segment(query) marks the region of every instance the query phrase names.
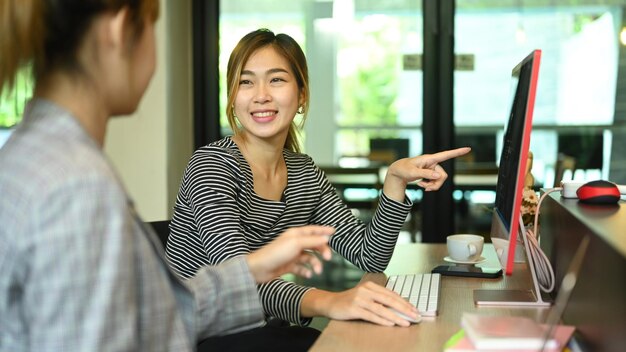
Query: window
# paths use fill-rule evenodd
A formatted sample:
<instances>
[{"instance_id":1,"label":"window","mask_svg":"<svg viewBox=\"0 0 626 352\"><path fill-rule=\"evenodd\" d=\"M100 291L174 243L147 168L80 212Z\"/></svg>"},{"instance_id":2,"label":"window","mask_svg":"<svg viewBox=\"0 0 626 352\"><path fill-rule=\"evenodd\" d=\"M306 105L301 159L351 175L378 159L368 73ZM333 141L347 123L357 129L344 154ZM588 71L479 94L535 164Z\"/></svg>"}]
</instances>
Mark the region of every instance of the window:
<instances>
[{"instance_id":1,"label":"window","mask_svg":"<svg viewBox=\"0 0 626 352\"><path fill-rule=\"evenodd\" d=\"M530 149L534 153L533 174L540 185L552 186L559 152L577 152L582 148L564 148L564 144L586 143L590 137L595 143L594 156L602 155L601 170L596 163L580 163L594 167L571 176L578 180L609 178L619 183L626 175L625 159L612 151L623 150L626 105L615 103L626 100L624 48L618 42L620 32L626 33L626 25L623 0L456 0L454 8L454 42L456 59L453 110L456 142L479 140L473 147L481 149L481 155L475 155L476 160L494 163L498 160L503 127L508 115L510 76L513 66L535 48L543 51ZM312 94L310 111L304 133L304 150L320 165L361 166L367 164L372 139L409 140L409 155L422 154L423 128L436 118L445 120L446 116L423 116L423 95L432 93L423 89L422 55L430 59L432 53L424 52L424 20L429 21L421 12L439 0L295 0L285 3L263 0L254 9L244 0L222 1L220 18L221 48L220 67L224 78L227 59L233 46L247 32L262 27L290 34L302 45L309 63ZM457 191L453 197L458 201L469 192L472 197L489 194L480 201L488 204L494 192ZM447 9L438 21L448 24ZM222 83L222 102L225 102L225 89ZM438 200L448 196L438 191ZM224 132L229 128L222 117Z\"/></svg>"},{"instance_id":2,"label":"window","mask_svg":"<svg viewBox=\"0 0 626 352\"><path fill-rule=\"evenodd\" d=\"M455 53L471 55L472 67L467 70L457 70L455 77L455 125L461 134L481 126L485 130L500 131L508 108L508 80L512 66L534 49L542 49L542 59L534 114L531 150L534 154L533 174L544 186L553 186L554 170L563 137L578 134L584 129L590 133L605 136L604 144L609 152L611 136L610 130L614 123L618 67L619 31L622 27L622 1L606 1L590 0L570 2L566 1L510 1L488 0L479 2L458 0L455 21ZM610 157L606 155L606 162L596 169L589 169L586 175L580 174L581 179L607 177ZM584 143L584 140L574 141L569 137L571 143Z\"/></svg>"}]
</instances>

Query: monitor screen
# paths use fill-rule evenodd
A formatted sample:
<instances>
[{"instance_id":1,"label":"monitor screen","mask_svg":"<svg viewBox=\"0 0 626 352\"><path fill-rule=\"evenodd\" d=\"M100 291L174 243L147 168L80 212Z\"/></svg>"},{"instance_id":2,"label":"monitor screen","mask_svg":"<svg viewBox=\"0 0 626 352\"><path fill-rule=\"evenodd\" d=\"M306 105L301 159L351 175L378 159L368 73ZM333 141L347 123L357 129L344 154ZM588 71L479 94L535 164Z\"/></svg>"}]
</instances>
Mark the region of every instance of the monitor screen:
<instances>
[{"instance_id":1,"label":"monitor screen","mask_svg":"<svg viewBox=\"0 0 626 352\"><path fill-rule=\"evenodd\" d=\"M526 167L528 155L535 97L541 54L541 50L535 50L520 62L512 71L512 77L510 113L505 129L498 171L498 178L495 203L491 227L491 238L501 263L507 275L512 275L517 240L519 229L520 210L522 201Z\"/></svg>"}]
</instances>

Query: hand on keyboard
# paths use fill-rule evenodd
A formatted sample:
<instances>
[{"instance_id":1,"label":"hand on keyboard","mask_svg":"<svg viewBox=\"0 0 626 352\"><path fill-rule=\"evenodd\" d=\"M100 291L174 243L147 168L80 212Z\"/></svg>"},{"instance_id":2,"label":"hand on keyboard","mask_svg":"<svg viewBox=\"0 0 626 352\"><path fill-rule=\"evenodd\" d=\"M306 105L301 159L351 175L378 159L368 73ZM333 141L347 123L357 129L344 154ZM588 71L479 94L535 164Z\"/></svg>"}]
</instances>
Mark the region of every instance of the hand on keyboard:
<instances>
[{"instance_id":1,"label":"hand on keyboard","mask_svg":"<svg viewBox=\"0 0 626 352\"><path fill-rule=\"evenodd\" d=\"M365 282L351 289L341 292L327 292L320 290L310 290L304 295L302 306L309 306L324 307L318 311L331 319L342 320L352 320L359 319L386 326L410 326L410 320L419 320L417 309L395 292L372 282ZM394 310L404 315L400 317Z\"/></svg>"},{"instance_id":2,"label":"hand on keyboard","mask_svg":"<svg viewBox=\"0 0 626 352\"><path fill-rule=\"evenodd\" d=\"M388 278L386 286L389 289L397 293L418 309L419 313L423 316L436 316L438 312L439 293L441 288L441 274L432 274L428 273L426 274L393 275Z\"/></svg>"}]
</instances>

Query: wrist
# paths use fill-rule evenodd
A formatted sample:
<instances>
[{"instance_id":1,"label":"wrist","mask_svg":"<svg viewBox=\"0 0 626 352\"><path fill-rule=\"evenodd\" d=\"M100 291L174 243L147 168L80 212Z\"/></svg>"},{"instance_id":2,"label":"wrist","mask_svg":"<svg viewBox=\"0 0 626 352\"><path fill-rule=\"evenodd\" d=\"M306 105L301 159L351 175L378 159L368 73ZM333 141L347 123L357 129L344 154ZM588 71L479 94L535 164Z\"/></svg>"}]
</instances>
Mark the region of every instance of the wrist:
<instances>
[{"instance_id":1,"label":"wrist","mask_svg":"<svg viewBox=\"0 0 626 352\"><path fill-rule=\"evenodd\" d=\"M256 283L260 283L261 279L259 272L260 270L257 256L253 253L252 253L245 256L247 265L250 273L252 277Z\"/></svg>"},{"instance_id":2,"label":"wrist","mask_svg":"<svg viewBox=\"0 0 626 352\"><path fill-rule=\"evenodd\" d=\"M319 316L328 317L330 309L329 306L332 301L333 292L331 292L318 289L310 289L303 295L300 309L302 317L307 317L307 318Z\"/></svg>"},{"instance_id":3,"label":"wrist","mask_svg":"<svg viewBox=\"0 0 626 352\"><path fill-rule=\"evenodd\" d=\"M385 179L383 187L383 191L385 195L389 198L399 202L403 202L405 198L406 185L406 181L392 174L388 173Z\"/></svg>"}]
</instances>

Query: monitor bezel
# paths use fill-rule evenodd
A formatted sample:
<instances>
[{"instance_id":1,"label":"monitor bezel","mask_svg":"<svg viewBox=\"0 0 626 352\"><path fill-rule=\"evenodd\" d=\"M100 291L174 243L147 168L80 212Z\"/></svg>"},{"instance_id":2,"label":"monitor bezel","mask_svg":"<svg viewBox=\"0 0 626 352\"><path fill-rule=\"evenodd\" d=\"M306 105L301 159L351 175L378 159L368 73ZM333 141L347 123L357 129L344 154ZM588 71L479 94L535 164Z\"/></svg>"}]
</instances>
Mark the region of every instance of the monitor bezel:
<instances>
[{"instance_id":1,"label":"monitor bezel","mask_svg":"<svg viewBox=\"0 0 626 352\"><path fill-rule=\"evenodd\" d=\"M512 69L512 76L520 76L521 71L524 66L530 64L531 66L531 71L526 108L524 115L521 150L519 156L512 210L510 216L511 222L508 230L498 211L494 207L492 219L491 238L503 268L506 275L512 275L515 259L515 254L518 240L520 225L519 221L521 212L521 209L528 157L536 92L541 54L541 50L538 49L533 51L528 55L518 64ZM501 239L506 241L505 245L498 244L498 241L493 241L494 238ZM509 116L513 112L509 110ZM497 179L500 179L500 171Z\"/></svg>"}]
</instances>

